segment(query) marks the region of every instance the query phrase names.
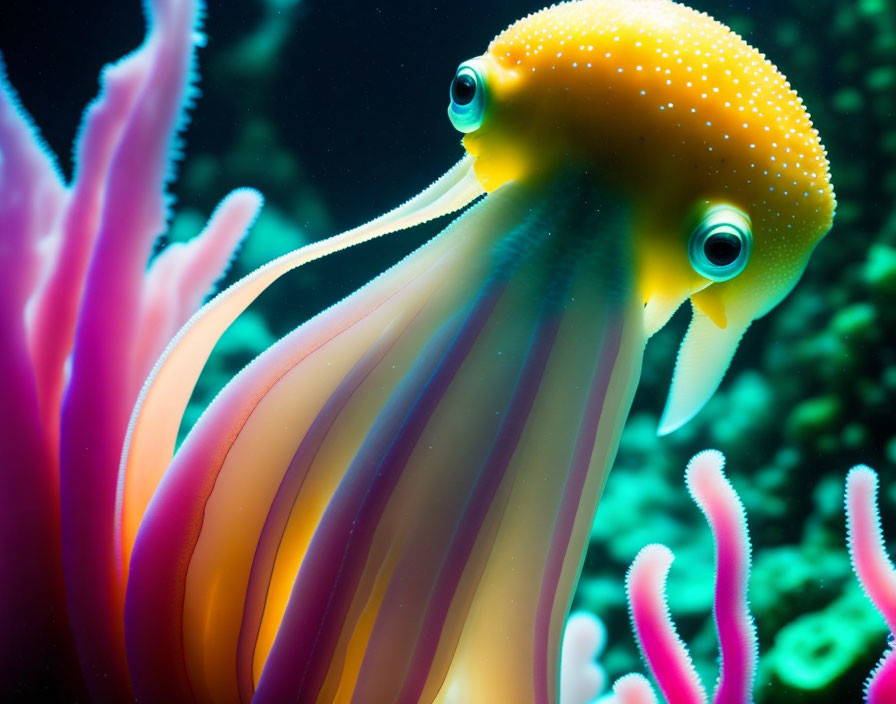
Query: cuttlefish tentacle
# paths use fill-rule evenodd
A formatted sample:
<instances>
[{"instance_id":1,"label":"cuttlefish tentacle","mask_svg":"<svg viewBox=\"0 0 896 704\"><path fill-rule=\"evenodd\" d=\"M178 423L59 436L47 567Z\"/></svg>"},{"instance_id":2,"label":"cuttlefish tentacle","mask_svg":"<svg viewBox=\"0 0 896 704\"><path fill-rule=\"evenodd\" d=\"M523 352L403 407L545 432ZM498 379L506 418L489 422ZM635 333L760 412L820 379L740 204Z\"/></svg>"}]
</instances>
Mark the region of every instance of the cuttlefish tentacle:
<instances>
[{"instance_id":1,"label":"cuttlefish tentacle","mask_svg":"<svg viewBox=\"0 0 896 704\"><path fill-rule=\"evenodd\" d=\"M618 284L626 264L612 254L617 233L601 238L575 220L548 223L537 214L495 241L490 274L447 345L422 356L391 397L328 506L300 568L278 636L259 683L256 701L300 701L415 701L455 696L457 686L470 687L476 698L531 690L532 680L520 676L520 666L531 672L564 621L569 591L562 590L578 575L580 543L570 564L565 560L589 467L602 477L611 449L595 447L602 403L585 403L589 370L598 358L600 398L604 398L618 355L628 286ZM534 629L545 568L554 579L541 608L546 614L543 645ZM545 469L535 456L569 466L568 479L545 487ZM481 669L511 634L514 643L503 668ZM636 373L640 343L629 339L622 357L627 374ZM589 360L568 358L567 351L590 337ZM507 556L517 559L515 576L525 587L506 583ZM574 456L560 437L578 432L583 439ZM591 513L586 507L576 535L587 534ZM553 411L561 389L570 413ZM508 589L515 594L515 611L506 611ZM522 512L529 524L526 530L517 525ZM635 335L627 336L641 342L639 317ZM561 527L551 530L559 515Z\"/></svg>"},{"instance_id":2,"label":"cuttlefish tentacle","mask_svg":"<svg viewBox=\"0 0 896 704\"><path fill-rule=\"evenodd\" d=\"M400 489L399 482L411 482L420 462L426 463L427 485L419 487L431 500L415 501L432 516L437 505L442 515L433 529L420 522L416 529L428 536L424 551L415 550L416 542L400 550L400 563L389 568L386 592L378 609L387 613L407 587L402 574L416 562L416 579L431 580L438 572L438 561L427 569L427 564L443 554L439 544L452 535L454 523L466 498L463 479L479 462L479 454L496 431L520 358L517 341L529 337L530 312L514 321L526 329L525 333L498 322L504 305L514 294L510 283L534 226L526 223L497 243L491 270L447 347L438 347L422 357L396 391L364 443L317 531L290 600L296 606L287 613L285 631L291 633L276 645L281 657L307 663L307 672L297 674L275 666L258 696L279 699L285 691L302 690L305 697L320 691L331 661L340 661L339 642L347 640L340 634L354 631L349 614L352 603L358 603L358 587L365 582L361 572L370 569L370 561L366 556L372 545L374 527L380 523L388 523L386 501ZM449 406L459 402L452 397L475 368L477 386L488 392L488 414L495 419L468 430L463 466L457 467L430 445L421 458L414 453L429 423ZM485 360L469 361L482 353L480 340L494 336L500 326L505 347L491 365ZM373 637L382 630L411 630L397 642L414 643L419 623L377 619ZM406 613L412 613L415 599L426 599L430 589L417 585L407 596ZM439 470L449 472L455 487L440 487ZM407 537L394 534L387 543L407 543ZM445 434L433 440L441 444L449 439ZM320 584L332 581L332 589L321 589ZM402 657L401 651L390 653L393 660ZM339 560L345 540L350 543ZM362 606L370 596L361 594ZM368 580L367 589L376 589Z\"/></svg>"},{"instance_id":3,"label":"cuttlefish tentacle","mask_svg":"<svg viewBox=\"0 0 896 704\"><path fill-rule=\"evenodd\" d=\"M397 321L388 325L382 334L339 384L317 416L297 449L281 482L260 534L249 577L236 655L238 684L241 698L246 701L252 698L256 680L255 671L262 669L264 648L256 648L265 626L264 642L270 643L278 625L278 615L268 612L265 620L265 609L272 584L283 583L278 572L285 570L281 558L279 569L275 570L278 554L287 555L297 551L291 546L295 541L287 533L291 519L299 502L299 492L306 488L311 467L323 444L363 385L391 351L416 317L406 321ZM261 663L256 667L256 652ZM294 525L290 533L296 534Z\"/></svg>"},{"instance_id":4,"label":"cuttlefish tentacle","mask_svg":"<svg viewBox=\"0 0 896 704\"><path fill-rule=\"evenodd\" d=\"M615 393L612 409L629 402L643 344L641 315L626 276L624 237L612 226L602 238L593 232L607 213L578 208L552 224L544 214L563 212L563 198L508 184L382 278L320 317L340 320L362 300L380 297L383 278L399 291L308 354L315 321L272 348L225 391L185 443L148 510L133 555L127 614L133 662L181 668L181 690L159 691L160 683L137 683L138 693L172 697L189 691L201 701L248 701L258 683L257 701L283 701L284 693L300 691L302 701L364 701L364 696L415 702L424 690L449 702L461 686L485 693L497 682L523 692L533 684L518 682L520 656L532 670L559 637L571 584L577 578L580 552L621 422L616 414L599 427L604 397ZM498 678L481 669L483 660L502 645L494 634L496 618L517 644ZM506 607L506 558L516 555L523 615ZM273 368L281 370L245 417L243 389L258 389L256 373ZM294 427L283 447L258 449L273 420ZM546 458L569 474L566 481L543 489ZM528 527L521 529L518 507L505 517L507 503L527 505ZM222 432L229 438L224 451L207 456ZM552 579L546 592L539 588L546 566ZM544 672L545 693L556 675ZM181 555L171 576L172 550ZM291 365L269 361L291 355Z\"/></svg>"},{"instance_id":5,"label":"cuttlefish tentacle","mask_svg":"<svg viewBox=\"0 0 896 704\"><path fill-rule=\"evenodd\" d=\"M497 232L507 231L507 218L524 206L499 197L473 209L455 226L384 275L291 334L234 379L227 392L210 409L185 442L149 507L132 560L127 603L131 661L184 674L165 683L154 678L146 684L155 699L172 699L188 691L181 640L205 634L203 603L210 603L197 588L196 623L183 627L186 565L199 540L199 528L213 522L215 500L206 505L212 490L226 486L225 475L245 483L246 498L269 492L256 508L267 513L284 469L315 417L353 366L389 327L398 332L407 323L410 342L399 348L400 355L384 366L339 432L329 432L337 440L326 447L319 465L305 481L299 520L291 528L290 540L307 541L333 489L383 402L383 391L400 379L419 350L416 340L430 338L438 321L457 310L456 295L464 295L462 284L473 271L464 264L482 255L482 239L450 235L472 220L484 221ZM232 548L220 566L225 577L243 573L231 570L236 559L247 574L256 544L246 553L238 548L246 534L225 507L222 516L225 529L219 538L212 529L205 532L205 541ZM214 628L231 627L235 651L240 618L232 623L216 618ZM262 624L262 637L273 639L270 622L280 620L272 617ZM131 456L132 469L155 457ZM262 482L268 462L279 473ZM164 594L156 585L169 584L176 595ZM197 646L198 658L214 657ZM286 568L290 586L296 570ZM284 430L272 434L272 422ZM134 667L136 680L145 667ZM183 559L172 561L171 554L181 554ZM259 530L265 514L258 514ZM428 304L428 314L417 315Z\"/></svg>"},{"instance_id":6,"label":"cuttlefish tentacle","mask_svg":"<svg viewBox=\"0 0 896 704\"><path fill-rule=\"evenodd\" d=\"M412 463L411 456L430 419L443 401L454 378L460 371L491 318L507 287L505 276L492 275L486 282L471 304L464 304L459 315L447 320L409 370L385 405L347 471L316 531L291 598L302 613L291 613L287 619L298 624L286 649L291 660L306 663L304 677L318 677L318 687L328 670L332 654L311 656L330 646L334 649L352 603L357 603L358 584L365 581L360 574L370 562L367 556L374 538L374 532L399 481ZM430 487L437 483L437 460L433 461ZM385 562L396 559L394 550L391 555L380 554ZM495 385L496 379L482 378L483 385ZM390 588L384 596L383 607L390 601ZM450 502L443 493L439 498L444 505ZM403 565L391 567L393 576ZM322 585L333 583L333 592ZM417 528L428 533L424 524ZM369 598L364 594L362 604Z\"/></svg>"},{"instance_id":7,"label":"cuttlefish tentacle","mask_svg":"<svg viewBox=\"0 0 896 704\"><path fill-rule=\"evenodd\" d=\"M115 539L121 563L121 589L127 584L130 554L139 525L151 497L172 458L181 418L200 373L218 339L234 320L274 281L285 273L303 264L347 247L448 214L464 207L484 192L473 174L472 160L467 156L427 189L401 206L358 228L289 253L251 273L210 301L185 324L163 353L143 386L129 423L119 476L115 520Z\"/></svg>"}]
</instances>

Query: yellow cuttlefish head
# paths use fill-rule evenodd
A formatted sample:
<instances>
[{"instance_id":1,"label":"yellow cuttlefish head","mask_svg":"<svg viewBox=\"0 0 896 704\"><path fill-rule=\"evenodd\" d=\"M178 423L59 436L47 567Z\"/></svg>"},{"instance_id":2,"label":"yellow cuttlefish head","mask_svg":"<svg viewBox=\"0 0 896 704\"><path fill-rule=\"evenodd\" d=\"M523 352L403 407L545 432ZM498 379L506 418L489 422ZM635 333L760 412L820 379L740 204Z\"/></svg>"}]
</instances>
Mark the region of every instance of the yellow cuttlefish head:
<instances>
[{"instance_id":1,"label":"yellow cuttlefish head","mask_svg":"<svg viewBox=\"0 0 896 704\"><path fill-rule=\"evenodd\" d=\"M814 247L830 228L836 205L825 152L802 101L774 65L727 27L684 6L661 0L603 0L565 3L521 19L495 38L484 55L461 64L451 85L449 118L462 133L480 183L490 193L510 181L544 180L570 165L589 170L605 187L627 201L631 208L633 244L637 261L636 284L644 303L646 334L657 332L686 298L691 298L694 316L680 352L660 431L667 434L687 422L714 393L749 322L771 310L797 282Z\"/></svg>"}]
</instances>

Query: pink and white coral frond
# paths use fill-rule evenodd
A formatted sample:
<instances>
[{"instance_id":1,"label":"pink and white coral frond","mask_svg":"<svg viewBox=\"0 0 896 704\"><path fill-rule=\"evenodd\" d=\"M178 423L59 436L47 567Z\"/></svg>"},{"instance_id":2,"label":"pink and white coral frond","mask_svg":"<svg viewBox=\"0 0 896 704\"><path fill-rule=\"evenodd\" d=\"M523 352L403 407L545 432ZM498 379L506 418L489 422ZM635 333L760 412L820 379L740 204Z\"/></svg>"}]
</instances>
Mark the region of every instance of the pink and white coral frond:
<instances>
[{"instance_id":1,"label":"pink and white coral frond","mask_svg":"<svg viewBox=\"0 0 896 704\"><path fill-rule=\"evenodd\" d=\"M170 198L166 191L195 80L194 64L202 7L197 0L149 0L144 3L150 30L140 48L103 71L100 94L85 112L75 150L75 174L67 185L0 68L0 257L0 330L0 376L5 382L0 409L0 562L4 570L0 617L0 691L32 696L34 686L68 700L81 699L78 668L96 701L126 701L132 698L124 648L124 590L114 533L118 468L130 412L156 357L212 289L261 206L261 196L252 190L237 190L220 205L204 233L188 244L167 248L148 267L157 239L168 227ZM45 682L47 672L65 673L54 683Z\"/></svg>"},{"instance_id":2,"label":"pink and white coral frond","mask_svg":"<svg viewBox=\"0 0 896 704\"><path fill-rule=\"evenodd\" d=\"M845 499L847 526L847 543L853 567L862 587L883 617L892 634L896 629L896 570L886 552L880 521L877 498L878 481L877 474L867 466L859 465L850 470L846 480ZM896 701L896 649L891 645L866 683L865 693L868 704L886 704Z\"/></svg>"},{"instance_id":3,"label":"pink and white coral frond","mask_svg":"<svg viewBox=\"0 0 896 704\"><path fill-rule=\"evenodd\" d=\"M716 704L738 704L750 702L757 657L756 631L747 606L747 584L750 566L750 543L743 505L723 473L724 457L719 451L708 450L695 455L686 469L686 482L692 496L707 518L715 541L716 580L715 585L714 614L720 645L720 675L713 699ZM665 589L667 574L674 558L672 552L663 545L648 545L639 552L628 573L626 585L632 621L641 651L668 704L701 704L707 701L706 691L697 674L686 646L677 634L669 612ZM614 691L622 704L648 701L646 680L635 677L615 684Z\"/></svg>"},{"instance_id":4,"label":"pink and white coral frond","mask_svg":"<svg viewBox=\"0 0 896 704\"><path fill-rule=\"evenodd\" d=\"M668 702L676 704L703 704L707 699L705 690L697 674L687 647L677 633L669 611L666 595L666 582L669 569L674 559L672 552L665 545L651 544L641 549L632 564L626 579L626 589L632 621L640 647L648 666Z\"/></svg>"},{"instance_id":5,"label":"pink and white coral frond","mask_svg":"<svg viewBox=\"0 0 896 704\"><path fill-rule=\"evenodd\" d=\"M751 558L751 548L745 512L739 497L723 473L725 458L719 451L707 450L696 455L690 462L686 471L686 483L693 498L703 512L711 528L715 544L716 578L714 596L714 616L720 644L720 675L714 698L715 704L724 704L750 701L758 654L758 649L755 626L748 607L747 592Z\"/></svg>"},{"instance_id":6,"label":"pink and white coral frond","mask_svg":"<svg viewBox=\"0 0 896 704\"><path fill-rule=\"evenodd\" d=\"M606 638L606 629L602 621L593 615L583 612L578 612L570 616L565 627L561 650L560 679L560 704L589 704L602 692L605 686L606 676L604 670L595 660L603 648Z\"/></svg>"},{"instance_id":7,"label":"pink and white coral frond","mask_svg":"<svg viewBox=\"0 0 896 704\"><path fill-rule=\"evenodd\" d=\"M657 704L657 699L647 679L641 675L636 673L630 673L619 678L613 685L614 704Z\"/></svg>"}]
</instances>

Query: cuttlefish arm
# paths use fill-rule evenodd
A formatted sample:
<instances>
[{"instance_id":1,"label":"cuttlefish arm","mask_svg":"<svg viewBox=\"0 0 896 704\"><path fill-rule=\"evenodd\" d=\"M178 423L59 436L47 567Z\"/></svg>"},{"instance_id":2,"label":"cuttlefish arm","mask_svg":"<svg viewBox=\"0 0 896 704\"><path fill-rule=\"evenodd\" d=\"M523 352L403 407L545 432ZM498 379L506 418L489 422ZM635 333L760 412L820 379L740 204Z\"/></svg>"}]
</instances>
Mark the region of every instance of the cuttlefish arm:
<instances>
[{"instance_id":1,"label":"cuttlefish arm","mask_svg":"<svg viewBox=\"0 0 896 704\"><path fill-rule=\"evenodd\" d=\"M420 195L391 212L357 229L290 253L245 277L208 303L184 326L163 354L144 386L131 419L120 470L115 530L121 558L121 590L128 584L132 552L138 528L149 503L172 459L180 420L198 376L216 342L234 319L275 279L296 266L347 246L439 216L462 207L481 194L482 190L471 173L469 159L465 159ZM302 341L306 346L277 359L265 378L249 377L249 369L240 378L244 395L239 410L247 415L276 379L305 355L373 311L415 276L405 268L403 276L384 277L366 288L368 295L346 316L327 315L318 317L314 325L306 327ZM182 667L183 658L175 655L162 664L162 671L173 673L170 691L186 696L177 675ZM362 340L352 339L358 345L370 344Z\"/></svg>"},{"instance_id":2,"label":"cuttlefish arm","mask_svg":"<svg viewBox=\"0 0 896 704\"><path fill-rule=\"evenodd\" d=\"M460 209L484 192L473 175L470 158L465 158L421 194L395 209L361 227L288 253L253 272L217 296L193 316L178 333L161 356L143 386L130 421L120 470L115 525L117 549L121 560L122 589L126 583L131 548L147 505L173 455L180 422L196 382L214 346L231 323L274 281L287 272L303 264L361 242L433 219Z\"/></svg>"},{"instance_id":3,"label":"cuttlefish arm","mask_svg":"<svg viewBox=\"0 0 896 704\"><path fill-rule=\"evenodd\" d=\"M469 210L444 233L364 288L287 336L241 373L212 405L185 442L149 504L131 554L126 615L130 662L138 693L149 700L256 701L487 701L504 699L550 701L556 687L555 654L597 499L638 377L644 338L643 315L632 285L626 214L616 205L582 207L563 189L509 184ZM131 444L124 476L142 463Z\"/></svg>"},{"instance_id":4,"label":"cuttlefish arm","mask_svg":"<svg viewBox=\"0 0 896 704\"><path fill-rule=\"evenodd\" d=\"M570 213L551 224L543 214L562 212L567 200L508 185L459 222L451 237L485 235L490 210L524 194L513 229L491 231L483 267L459 312L429 343L379 414L323 514L298 573L282 624L258 684L257 701L531 701L551 701L556 687L555 654L596 502L623 422L617 412L628 407L638 375L643 338L640 314L625 268L624 220L619 212ZM537 203L531 215L524 202Z\"/></svg>"}]
</instances>

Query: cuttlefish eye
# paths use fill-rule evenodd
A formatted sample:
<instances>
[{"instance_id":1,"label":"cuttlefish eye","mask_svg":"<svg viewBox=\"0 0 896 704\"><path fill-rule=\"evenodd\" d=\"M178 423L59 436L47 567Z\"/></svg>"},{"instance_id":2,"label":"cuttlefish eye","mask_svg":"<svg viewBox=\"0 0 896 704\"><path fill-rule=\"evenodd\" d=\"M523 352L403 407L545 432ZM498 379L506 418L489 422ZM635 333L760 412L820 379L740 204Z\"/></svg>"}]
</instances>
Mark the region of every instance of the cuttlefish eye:
<instances>
[{"instance_id":1,"label":"cuttlefish eye","mask_svg":"<svg viewBox=\"0 0 896 704\"><path fill-rule=\"evenodd\" d=\"M448 110L449 117L453 125L458 131L466 133L472 132L479 128L482 122L485 110L485 82L483 72L476 64L476 59L460 65L450 86L450 104Z\"/></svg>"},{"instance_id":2,"label":"cuttlefish eye","mask_svg":"<svg viewBox=\"0 0 896 704\"><path fill-rule=\"evenodd\" d=\"M709 208L700 222L691 234L688 251L691 264L696 272L702 276L716 282L726 281L740 274L744 269L749 259L753 241L749 217L739 209L728 205L717 205Z\"/></svg>"}]
</instances>

